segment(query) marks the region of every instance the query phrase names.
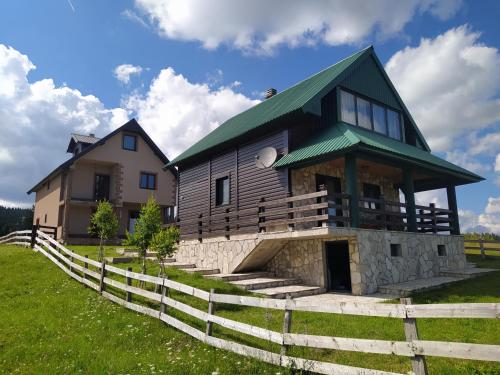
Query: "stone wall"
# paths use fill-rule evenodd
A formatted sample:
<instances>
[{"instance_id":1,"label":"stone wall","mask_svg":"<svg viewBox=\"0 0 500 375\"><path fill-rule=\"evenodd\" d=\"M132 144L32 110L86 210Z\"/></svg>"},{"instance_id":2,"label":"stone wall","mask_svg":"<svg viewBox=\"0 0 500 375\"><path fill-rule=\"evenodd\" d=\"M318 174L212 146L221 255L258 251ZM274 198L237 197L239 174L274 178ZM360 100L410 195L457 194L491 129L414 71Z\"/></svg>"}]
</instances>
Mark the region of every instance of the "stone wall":
<instances>
[{"instance_id":1,"label":"stone wall","mask_svg":"<svg viewBox=\"0 0 500 375\"><path fill-rule=\"evenodd\" d=\"M325 228L300 231L232 236L229 241L224 237L205 239L201 242L194 240L181 242L175 257L180 262L194 263L197 267L210 268L218 268L222 273L241 272L265 269L283 277L296 277L301 279L304 284L326 287L326 277L325 243L332 241L348 241L349 247L352 293L358 295L375 293L379 286L435 276L439 276L441 270L445 268L462 269L466 266L463 237L457 236L384 231L367 229L335 228ZM401 245L401 256L391 256L391 244ZM438 245L444 245L446 249L446 256L438 256Z\"/></svg>"},{"instance_id":2,"label":"stone wall","mask_svg":"<svg viewBox=\"0 0 500 375\"><path fill-rule=\"evenodd\" d=\"M344 165L343 161L337 160L333 160L303 168L291 170L292 191L294 195L299 195L316 192L316 174L335 177L340 178L342 191L346 192L346 186L344 174ZM393 187L394 182L389 178L368 172L369 171L358 170L358 182L359 196L363 196L363 183L369 183L379 185L381 189L381 193L387 201L399 202L399 191Z\"/></svg>"},{"instance_id":3,"label":"stone wall","mask_svg":"<svg viewBox=\"0 0 500 375\"><path fill-rule=\"evenodd\" d=\"M361 229L331 229L331 233L327 238L307 240L291 240L268 264L265 268L281 276L301 278L304 283L326 287L326 272L325 243L332 241L348 241L349 247L352 293L357 295L375 293L379 286L430 277L439 276L441 270L445 268L462 269L467 265L464 253L463 237L401 232L395 232ZM391 256L391 244L401 244L401 256ZM438 256L438 245L444 245L446 249L446 256Z\"/></svg>"}]
</instances>

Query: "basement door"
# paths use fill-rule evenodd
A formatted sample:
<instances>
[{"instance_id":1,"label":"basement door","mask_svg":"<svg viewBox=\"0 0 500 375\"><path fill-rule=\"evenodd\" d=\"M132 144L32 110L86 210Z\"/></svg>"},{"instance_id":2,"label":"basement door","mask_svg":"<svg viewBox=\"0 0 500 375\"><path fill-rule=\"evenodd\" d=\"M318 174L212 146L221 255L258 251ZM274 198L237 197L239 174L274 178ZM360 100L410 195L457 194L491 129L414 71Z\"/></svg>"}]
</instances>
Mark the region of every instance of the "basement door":
<instances>
[{"instance_id":1,"label":"basement door","mask_svg":"<svg viewBox=\"0 0 500 375\"><path fill-rule=\"evenodd\" d=\"M338 241L334 242L327 242L325 245L326 271L327 275L327 289L331 291L351 292L350 262L349 257L349 247L347 241Z\"/></svg>"}]
</instances>

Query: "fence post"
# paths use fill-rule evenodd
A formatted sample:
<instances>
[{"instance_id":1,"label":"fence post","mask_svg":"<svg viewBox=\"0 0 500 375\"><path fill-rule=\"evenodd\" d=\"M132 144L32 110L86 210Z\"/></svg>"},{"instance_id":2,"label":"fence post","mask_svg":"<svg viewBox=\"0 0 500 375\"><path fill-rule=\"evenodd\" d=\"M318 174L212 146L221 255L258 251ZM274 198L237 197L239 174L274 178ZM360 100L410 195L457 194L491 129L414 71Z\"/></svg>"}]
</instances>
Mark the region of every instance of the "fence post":
<instances>
[{"instance_id":1,"label":"fence post","mask_svg":"<svg viewBox=\"0 0 500 375\"><path fill-rule=\"evenodd\" d=\"M127 302L131 302L132 300L132 293L129 291L127 291L126 294L126 300ZM127 274L126 278L126 282L127 286L131 286L132 284L132 278ZM128 267L127 270L128 272L132 272L132 267Z\"/></svg>"},{"instance_id":2,"label":"fence post","mask_svg":"<svg viewBox=\"0 0 500 375\"><path fill-rule=\"evenodd\" d=\"M167 296L168 298L169 289L165 284L165 280L168 280L168 276L164 276L163 281L161 296L160 308L160 312L161 314L165 314L167 309L167 305L164 302L164 300Z\"/></svg>"},{"instance_id":3,"label":"fence post","mask_svg":"<svg viewBox=\"0 0 500 375\"><path fill-rule=\"evenodd\" d=\"M209 298L208 313L209 315L213 315L215 312L215 302L213 302L213 296L215 292L215 291L212 287L210 290ZM207 320L206 331L206 335L208 336L212 336L212 328L213 324L211 321Z\"/></svg>"},{"instance_id":4,"label":"fence post","mask_svg":"<svg viewBox=\"0 0 500 375\"><path fill-rule=\"evenodd\" d=\"M84 264L84 268L87 269L88 269L88 262L85 261ZM87 279L87 275L84 271L83 273L83 278L86 279ZM87 259L88 259L88 255L83 256Z\"/></svg>"},{"instance_id":5,"label":"fence post","mask_svg":"<svg viewBox=\"0 0 500 375\"><path fill-rule=\"evenodd\" d=\"M486 257L484 245L483 239L480 239L479 242L480 247L480 251L481 259L483 259L483 261Z\"/></svg>"},{"instance_id":6,"label":"fence post","mask_svg":"<svg viewBox=\"0 0 500 375\"><path fill-rule=\"evenodd\" d=\"M418 340L418 332L415 318L409 318L407 317L403 319L404 325L404 330L407 342L411 342L414 340ZM412 368L415 375L427 375L427 368L425 358L423 355L415 355L411 360L412 364ZM412 305L412 298L401 298L400 300L401 304Z\"/></svg>"},{"instance_id":7,"label":"fence post","mask_svg":"<svg viewBox=\"0 0 500 375\"><path fill-rule=\"evenodd\" d=\"M291 295L287 292L286 299L286 307L284 315L283 326L283 335L284 335L291 332L292 316L292 310L289 309L292 300ZM283 339L283 343L281 347L281 355L283 356L287 354L288 347L289 346L284 344L284 337Z\"/></svg>"},{"instance_id":8,"label":"fence post","mask_svg":"<svg viewBox=\"0 0 500 375\"><path fill-rule=\"evenodd\" d=\"M105 271L106 262L103 258L101 265L101 272L100 277L99 292L101 295L104 290L105 290L105 286L104 279L106 275L106 269Z\"/></svg>"},{"instance_id":9,"label":"fence post","mask_svg":"<svg viewBox=\"0 0 500 375\"><path fill-rule=\"evenodd\" d=\"M37 232L39 228L36 224L32 226L31 241L31 245L29 246L33 249L36 243Z\"/></svg>"}]
</instances>

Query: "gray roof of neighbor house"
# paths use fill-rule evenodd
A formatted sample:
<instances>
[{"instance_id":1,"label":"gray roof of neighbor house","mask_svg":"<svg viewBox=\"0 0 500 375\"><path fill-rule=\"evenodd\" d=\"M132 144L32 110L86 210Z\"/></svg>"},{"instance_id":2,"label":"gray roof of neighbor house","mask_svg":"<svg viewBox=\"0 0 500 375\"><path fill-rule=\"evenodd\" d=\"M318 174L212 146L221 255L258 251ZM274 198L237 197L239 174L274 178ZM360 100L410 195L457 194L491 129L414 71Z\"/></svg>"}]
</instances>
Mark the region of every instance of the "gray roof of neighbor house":
<instances>
[{"instance_id":1,"label":"gray roof of neighbor house","mask_svg":"<svg viewBox=\"0 0 500 375\"><path fill-rule=\"evenodd\" d=\"M29 194L33 193L48 180L54 177L67 168L80 158L97 147L106 143L106 141L121 131L125 131L139 134L151 148L153 151L164 164L168 164L169 160L143 129L135 119L131 119L126 123L113 131L104 137L99 139L76 155L61 164L57 167L33 187L26 193ZM177 177L177 170L173 167L169 167L172 173Z\"/></svg>"},{"instance_id":2,"label":"gray roof of neighbor house","mask_svg":"<svg viewBox=\"0 0 500 375\"><path fill-rule=\"evenodd\" d=\"M192 146L171 161L169 166L178 164L213 149L235 141L254 130L268 126L284 116L296 113L311 113L317 115L321 115L321 99L327 94L367 57L372 56L385 80L394 92L395 96L407 115L417 135L422 142L426 150L430 150L414 121L385 72L372 47L370 46L346 58L310 77L260 103L249 109L229 119Z\"/></svg>"},{"instance_id":3,"label":"gray roof of neighbor house","mask_svg":"<svg viewBox=\"0 0 500 375\"><path fill-rule=\"evenodd\" d=\"M75 147L77 143L83 143L88 145L93 144L100 140L100 138L96 138L94 134L84 135L73 133L72 132L70 141L68 145L67 152L73 153Z\"/></svg>"}]
</instances>

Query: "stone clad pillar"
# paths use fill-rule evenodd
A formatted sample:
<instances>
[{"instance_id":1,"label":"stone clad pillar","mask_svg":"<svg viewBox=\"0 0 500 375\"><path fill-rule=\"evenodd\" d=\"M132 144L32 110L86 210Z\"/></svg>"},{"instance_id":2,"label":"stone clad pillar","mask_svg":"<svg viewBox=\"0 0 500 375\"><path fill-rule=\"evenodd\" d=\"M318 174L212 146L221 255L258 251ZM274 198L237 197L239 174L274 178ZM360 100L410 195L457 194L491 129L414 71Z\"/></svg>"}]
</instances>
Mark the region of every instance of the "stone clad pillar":
<instances>
[{"instance_id":1,"label":"stone clad pillar","mask_svg":"<svg viewBox=\"0 0 500 375\"><path fill-rule=\"evenodd\" d=\"M451 185L447 185L447 191L448 209L452 211L451 215L450 213L450 218L454 221L449 225L452 225L453 229L452 231L451 229L451 234L456 235L460 235L460 230L458 212L455 186Z\"/></svg>"},{"instance_id":2,"label":"stone clad pillar","mask_svg":"<svg viewBox=\"0 0 500 375\"><path fill-rule=\"evenodd\" d=\"M359 199L357 181L357 171L356 156L353 154L345 154L345 169L346 193L349 194L350 200L350 221L351 227L355 228L359 227Z\"/></svg>"},{"instance_id":3,"label":"stone clad pillar","mask_svg":"<svg viewBox=\"0 0 500 375\"><path fill-rule=\"evenodd\" d=\"M417 232L416 212L415 201L415 196L413 180L413 172L412 168L408 166L404 166L402 170L403 172L403 190L405 197L407 217L408 227L408 232Z\"/></svg>"}]
</instances>

